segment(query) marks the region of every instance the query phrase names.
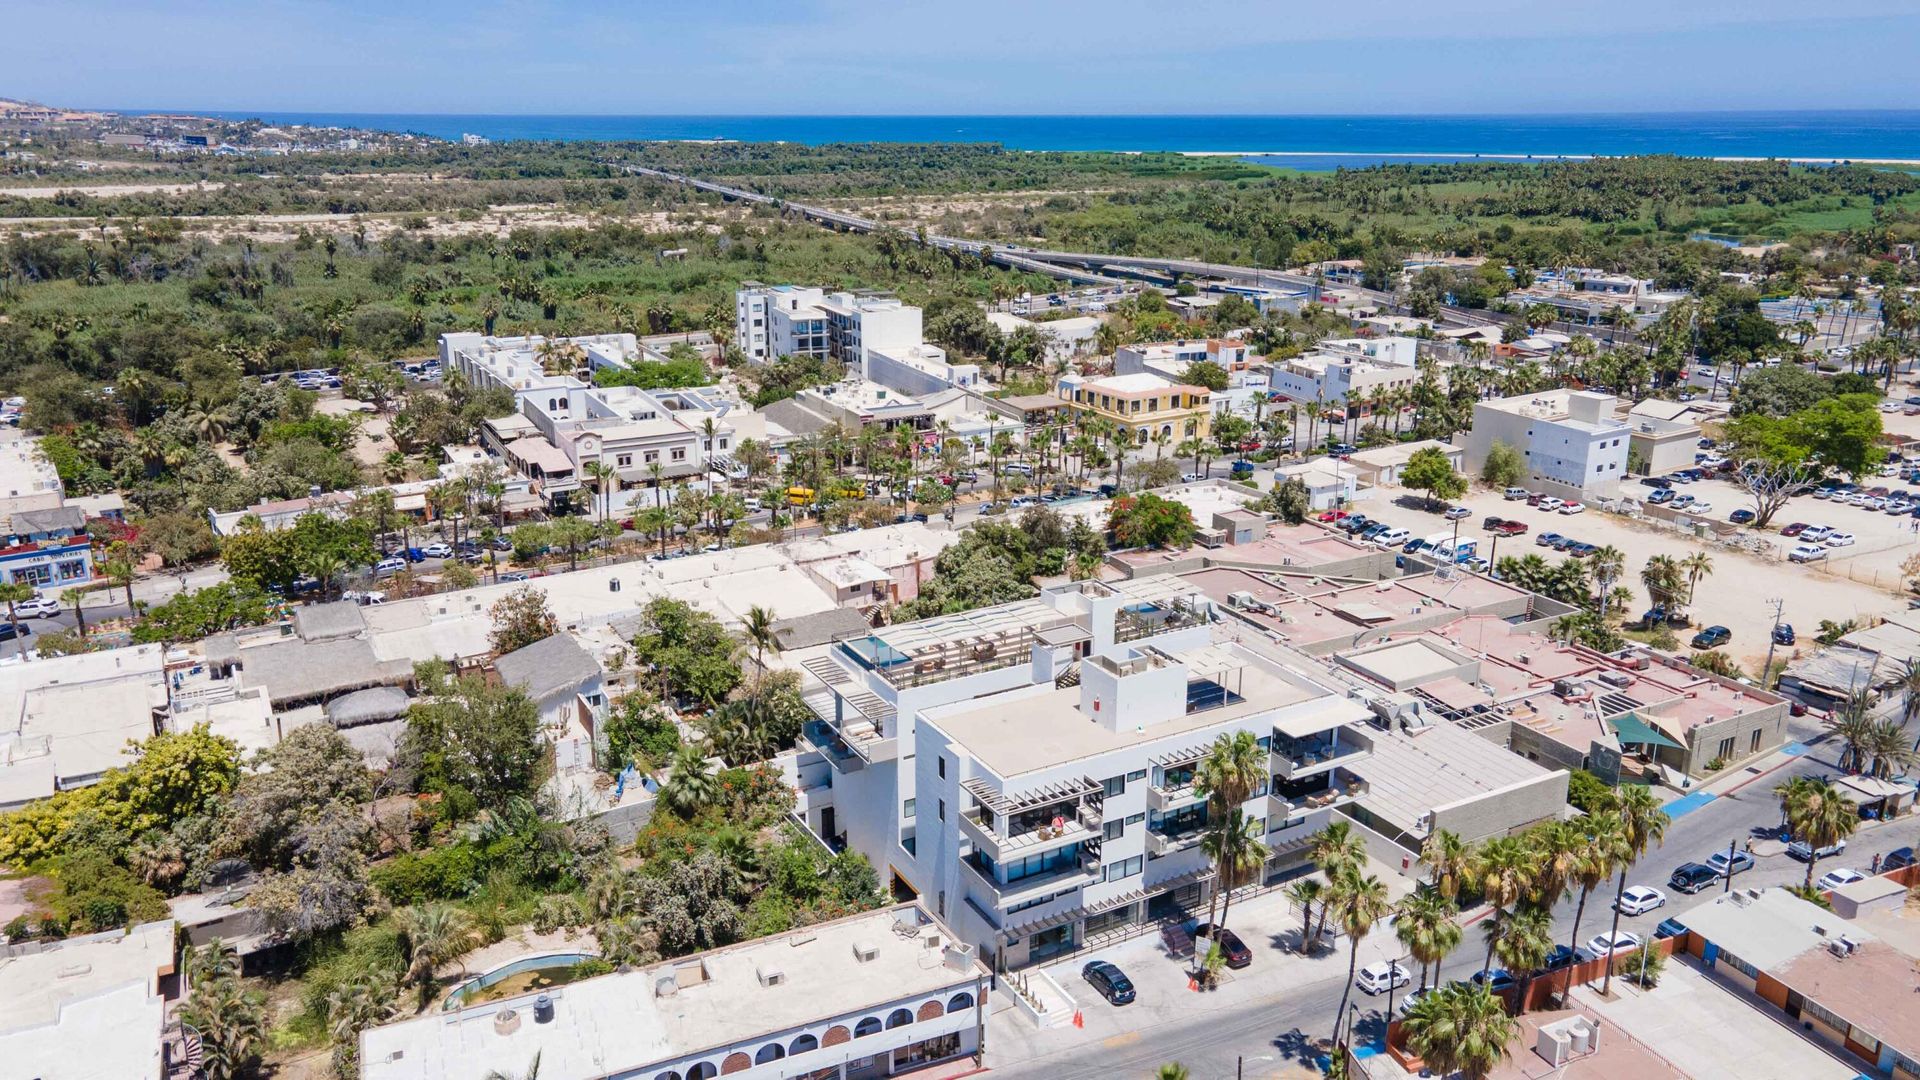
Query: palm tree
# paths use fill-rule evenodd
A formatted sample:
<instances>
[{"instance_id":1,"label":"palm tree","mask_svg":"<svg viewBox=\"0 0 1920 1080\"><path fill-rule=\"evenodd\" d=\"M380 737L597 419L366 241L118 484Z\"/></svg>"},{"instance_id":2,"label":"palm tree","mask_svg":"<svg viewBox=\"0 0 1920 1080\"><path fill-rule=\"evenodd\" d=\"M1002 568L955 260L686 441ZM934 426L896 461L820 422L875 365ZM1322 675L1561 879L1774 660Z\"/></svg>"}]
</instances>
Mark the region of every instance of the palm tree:
<instances>
[{"instance_id":1,"label":"palm tree","mask_svg":"<svg viewBox=\"0 0 1920 1080\"><path fill-rule=\"evenodd\" d=\"M1395 923L1396 936L1411 958L1421 964L1421 989L1427 988L1429 971L1435 968L1459 945L1464 932L1455 919L1457 908L1452 899L1434 887L1417 888L1403 897L1397 906L1398 918Z\"/></svg>"},{"instance_id":2,"label":"palm tree","mask_svg":"<svg viewBox=\"0 0 1920 1080\"><path fill-rule=\"evenodd\" d=\"M517 1073L510 1072L499 1069L490 1070L487 1074L485 1080L537 1080L540 1070L542 1052L536 1052L525 1071Z\"/></svg>"},{"instance_id":3,"label":"palm tree","mask_svg":"<svg viewBox=\"0 0 1920 1080\"><path fill-rule=\"evenodd\" d=\"M446 963L465 954L477 941L472 919L465 911L445 901L403 908L394 913L394 924L399 933L409 962L403 979L418 984L423 996L433 983L435 971Z\"/></svg>"},{"instance_id":4,"label":"palm tree","mask_svg":"<svg viewBox=\"0 0 1920 1080\"><path fill-rule=\"evenodd\" d=\"M1161 1065L1155 1073L1155 1080L1190 1080L1190 1072L1186 1067L1176 1062Z\"/></svg>"},{"instance_id":5,"label":"palm tree","mask_svg":"<svg viewBox=\"0 0 1920 1080\"><path fill-rule=\"evenodd\" d=\"M1491 968L1499 928L1509 918L1509 909L1529 893L1536 870L1536 856L1527 842L1511 835L1490 839L1482 846L1474 868L1474 877L1480 893L1493 909L1485 962L1482 969Z\"/></svg>"},{"instance_id":6,"label":"palm tree","mask_svg":"<svg viewBox=\"0 0 1920 1080\"><path fill-rule=\"evenodd\" d=\"M1507 1046L1518 1032L1518 1025L1507 1013L1504 1006L1486 987L1466 981L1443 986L1414 1003L1401 1023L1409 1049L1419 1055L1427 1069L1439 1077L1459 1073L1466 1080L1485 1080L1495 1067L1509 1056Z\"/></svg>"},{"instance_id":7,"label":"palm tree","mask_svg":"<svg viewBox=\"0 0 1920 1080\"><path fill-rule=\"evenodd\" d=\"M1363 839L1352 831L1350 823L1342 820L1330 824L1315 837L1309 849L1309 858L1319 866L1331 881L1343 868L1363 866L1367 856Z\"/></svg>"},{"instance_id":8,"label":"palm tree","mask_svg":"<svg viewBox=\"0 0 1920 1080\"><path fill-rule=\"evenodd\" d=\"M1582 822L1576 822L1585 838L1585 844L1577 853L1569 876L1570 882L1579 886L1579 894L1569 940L1569 951L1578 949L1581 921L1591 892L1612 875L1616 865L1630 854L1625 848L1622 824L1619 815L1608 809L1591 815ZM1566 997L1571 991L1572 965L1568 965L1562 996Z\"/></svg>"},{"instance_id":9,"label":"palm tree","mask_svg":"<svg viewBox=\"0 0 1920 1080\"><path fill-rule=\"evenodd\" d=\"M1865 748L1871 759L1870 775L1876 778L1888 780L1913 768L1920 760L1920 752L1908 744L1906 728L1900 723L1890 719L1875 723L1866 741Z\"/></svg>"},{"instance_id":10,"label":"palm tree","mask_svg":"<svg viewBox=\"0 0 1920 1080\"><path fill-rule=\"evenodd\" d=\"M35 589L29 584L17 581L0 583L0 601L5 601L7 608L7 619L12 628L18 654L24 659L27 654L25 639L21 635L15 604L35 598Z\"/></svg>"},{"instance_id":11,"label":"palm tree","mask_svg":"<svg viewBox=\"0 0 1920 1080\"><path fill-rule=\"evenodd\" d=\"M1617 936L1620 916L1620 898L1624 891L1629 868L1642 857L1652 843L1662 838L1671 820L1648 789L1644 786L1632 785L1618 790L1615 795L1613 811L1618 815L1620 823L1619 846L1616 850L1618 878L1611 931ZM1610 991L1612 970L1609 965L1603 984L1603 995Z\"/></svg>"},{"instance_id":12,"label":"palm tree","mask_svg":"<svg viewBox=\"0 0 1920 1080\"><path fill-rule=\"evenodd\" d=\"M201 1056L201 1075L208 1080L232 1080L250 1074L267 1032L263 1000L259 994L247 990L237 978L229 976L203 983L180 1012L180 1019L199 1035Z\"/></svg>"},{"instance_id":13,"label":"palm tree","mask_svg":"<svg viewBox=\"0 0 1920 1080\"><path fill-rule=\"evenodd\" d=\"M1350 949L1349 971L1339 1006L1335 1014L1334 1032L1337 1040L1341 1018L1345 1016L1357 968L1357 955L1359 944L1370 932L1375 922L1385 917L1391 910L1386 885L1373 875L1362 876L1359 865L1348 865L1343 870L1335 888L1336 897L1332 901L1339 924L1348 936Z\"/></svg>"},{"instance_id":14,"label":"palm tree","mask_svg":"<svg viewBox=\"0 0 1920 1080\"><path fill-rule=\"evenodd\" d=\"M1783 795L1788 801L1786 812L1792 837L1808 847L1807 867L1802 890L1811 894L1820 849L1833 846L1853 834L1859 823L1858 812L1831 782L1823 778L1796 778L1806 781L1791 788L1789 795Z\"/></svg>"},{"instance_id":15,"label":"palm tree","mask_svg":"<svg viewBox=\"0 0 1920 1080\"><path fill-rule=\"evenodd\" d=\"M1836 716L1829 729L1842 740L1842 751L1837 765L1845 772L1859 772L1867 761L1867 746L1872 736L1875 723L1868 711L1869 697L1865 691L1852 695L1836 709Z\"/></svg>"},{"instance_id":16,"label":"palm tree","mask_svg":"<svg viewBox=\"0 0 1920 1080\"><path fill-rule=\"evenodd\" d=\"M1713 568L1712 558L1704 551L1696 551L1680 560L1679 567L1684 572L1688 585L1688 605L1693 603L1698 580L1711 575Z\"/></svg>"},{"instance_id":17,"label":"palm tree","mask_svg":"<svg viewBox=\"0 0 1920 1080\"><path fill-rule=\"evenodd\" d=\"M1520 906L1500 927L1493 951L1507 970L1521 973L1518 1001L1519 1011L1524 1012L1533 975L1546 961L1554 946L1551 934L1551 913L1548 907L1526 904Z\"/></svg>"},{"instance_id":18,"label":"palm tree","mask_svg":"<svg viewBox=\"0 0 1920 1080\"><path fill-rule=\"evenodd\" d=\"M1206 797L1208 818L1215 822L1224 822L1251 797L1267 770L1267 755L1250 732L1241 731L1218 736L1196 768L1194 775L1195 792ZM1225 877L1219 877L1209 899L1209 922L1213 921L1214 905L1229 882Z\"/></svg>"},{"instance_id":19,"label":"palm tree","mask_svg":"<svg viewBox=\"0 0 1920 1080\"><path fill-rule=\"evenodd\" d=\"M708 770L705 759L698 746L688 744L680 747L675 753L669 777L660 794L661 800L681 818L689 818L717 800L719 791L718 780Z\"/></svg>"},{"instance_id":20,"label":"palm tree","mask_svg":"<svg viewBox=\"0 0 1920 1080\"><path fill-rule=\"evenodd\" d=\"M758 605L751 605L743 622L742 634L748 644L754 651L755 666L764 671L763 656L765 649L778 647L774 632L775 616L771 609Z\"/></svg>"},{"instance_id":21,"label":"palm tree","mask_svg":"<svg viewBox=\"0 0 1920 1080\"><path fill-rule=\"evenodd\" d=\"M616 468L600 460L586 462L581 471L592 483L596 491L597 500L600 504L600 520L604 523L611 514L611 498L618 487L619 475Z\"/></svg>"},{"instance_id":22,"label":"palm tree","mask_svg":"<svg viewBox=\"0 0 1920 1080\"><path fill-rule=\"evenodd\" d=\"M1219 926L1224 927L1230 909L1232 889L1245 881L1263 866L1268 851L1263 842L1264 819L1250 817L1236 805L1209 827L1201 842L1202 851L1214 865L1217 887L1215 891L1222 901Z\"/></svg>"},{"instance_id":23,"label":"palm tree","mask_svg":"<svg viewBox=\"0 0 1920 1080\"><path fill-rule=\"evenodd\" d=\"M1900 675L1897 686L1902 696L1901 703L1901 724L1911 724L1916 717L1920 717L1920 658L1910 658L1906 663Z\"/></svg>"},{"instance_id":24,"label":"palm tree","mask_svg":"<svg viewBox=\"0 0 1920 1080\"><path fill-rule=\"evenodd\" d=\"M1589 555L1586 560L1600 596L1600 614L1604 620L1608 610L1613 585L1625 573L1626 555L1612 545L1605 545Z\"/></svg>"},{"instance_id":25,"label":"palm tree","mask_svg":"<svg viewBox=\"0 0 1920 1080\"><path fill-rule=\"evenodd\" d=\"M1288 887L1285 894L1288 900L1299 907L1303 921L1299 952L1305 955L1311 952L1314 905L1321 901L1326 892L1326 886L1320 879L1312 877L1302 877Z\"/></svg>"},{"instance_id":26,"label":"palm tree","mask_svg":"<svg viewBox=\"0 0 1920 1080\"><path fill-rule=\"evenodd\" d=\"M1461 883L1469 871L1474 858L1472 847L1451 831L1437 828L1423 844L1419 860L1429 868L1431 885L1449 900L1456 900Z\"/></svg>"},{"instance_id":27,"label":"palm tree","mask_svg":"<svg viewBox=\"0 0 1920 1080\"><path fill-rule=\"evenodd\" d=\"M113 585L124 589L130 616L135 613L134 604L133 585L136 575L136 562L130 546L125 541L118 541L109 546L107 559L102 563L102 572Z\"/></svg>"}]
</instances>

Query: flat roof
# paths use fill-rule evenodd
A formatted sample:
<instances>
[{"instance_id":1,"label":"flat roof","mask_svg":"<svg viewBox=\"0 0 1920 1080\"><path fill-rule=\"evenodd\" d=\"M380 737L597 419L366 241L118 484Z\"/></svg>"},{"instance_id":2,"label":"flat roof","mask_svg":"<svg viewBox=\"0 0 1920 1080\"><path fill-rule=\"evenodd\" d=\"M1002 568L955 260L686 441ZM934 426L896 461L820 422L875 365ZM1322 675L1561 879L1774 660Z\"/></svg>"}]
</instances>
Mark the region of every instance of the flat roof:
<instances>
[{"instance_id":1,"label":"flat roof","mask_svg":"<svg viewBox=\"0 0 1920 1080\"><path fill-rule=\"evenodd\" d=\"M1416 639L1393 643L1363 652L1342 656L1343 662L1382 683L1404 688L1451 671L1462 666L1463 659L1448 654L1430 641Z\"/></svg>"},{"instance_id":2,"label":"flat roof","mask_svg":"<svg viewBox=\"0 0 1920 1080\"><path fill-rule=\"evenodd\" d=\"M1785 967L1797 957L1843 934L1857 942L1877 941L1877 936L1831 911L1797 897L1783 888L1756 889L1746 888L1717 895L1709 902L1689 909L1684 920L1690 930L1756 968L1773 973Z\"/></svg>"},{"instance_id":3,"label":"flat roof","mask_svg":"<svg viewBox=\"0 0 1920 1080\"><path fill-rule=\"evenodd\" d=\"M1920 1061L1920 1023L1916 1019L1916 958L1882 941L1866 941L1843 959L1822 948L1806 950L1781 969L1769 970L1781 983L1886 1044L1910 1060ZM1861 936L1853 924L1848 924L1847 936L1859 940Z\"/></svg>"},{"instance_id":4,"label":"flat roof","mask_svg":"<svg viewBox=\"0 0 1920 1080\"><path fill-rule=\"evenodd\" d=\"M529 1010L533 994L369 1029L362 1036L361 1072L365 1080L469 1080L503 1064L519 1069L539 1054L543 1076L584 1077L618 1074L727 1048L822 1021L859 1014L901 1000L971 986L987 972L966 952L961 967L945 962L945 948L960 943L918 906L904 904L625 972L609 974L546 990L555 1008L553 1021L535 1024ZM524 1019L510 1034L495 1032L495 1016L506 1006L519 1006ZM669 980L678 984L669 996L657 996L656 987ZM776 971L783 977L765 986L761 974ZM906 925L920 928L911 935L895 932ZM870 950L872 959L861 961L857 953Z\"/></svg>"},{"instance_id":5,"label":"flat roof","mask_svg":"<svg viewBox=\"0 0 1920 1080\"><path fill-rule=\"evenodd\" d=\"M933 723L994 774L1006 778L1202 730L1321 697L1336 705L1346 700L1288 680L1258 664L1252 655L1234 650L1240 662L1235 689L1241 699L1219 707L1184 713L1138 730L1111 731L1081 711L1082 690L1078 687L1056 689L1046 684L923 711L921 720Z\"/></svg>"},{"instance_id":6,"label":"flat roof","mask_svg":"<svg viewBox=\"0 0 1920 1080\"><path fill-rule=\"evenodd\" d=\"M157 993L159 976L174 970L174 921L170 918L134 927L51 943L40 951L11 956L0 962L0 1032L54 1023L64 1006L135 983L148 993Z\"/></svg>"},{"instance_id":7,"label":"flat roof","mask_svg":"<svg viewBox=\"0 0 1920 1080\"><path fill-rule=\"evenodd\" d=\"M1436 808L1469 800L1547 776L1551 771L1445 720L1437 720L1414 732L1370 730L1373 752L1353 762L1348 769L1367 781L1368 789L1362 800L1365 807L1407 834L1418 835L1420 819Z\"/></svg>"},{"instance_id":8,"label":"flat roof","mask_svg":"<svg viewBox=\"0 0 1920 1080\"><path fill-rule=\"evenodd\" d=\"M1115 375L1089 380L1082 384L1083 388L1123 394L1146 393L1185 388L1183 384L1176 383L1161 376L1143 372L1124 375Z\"/></svg>"}]
</instances>

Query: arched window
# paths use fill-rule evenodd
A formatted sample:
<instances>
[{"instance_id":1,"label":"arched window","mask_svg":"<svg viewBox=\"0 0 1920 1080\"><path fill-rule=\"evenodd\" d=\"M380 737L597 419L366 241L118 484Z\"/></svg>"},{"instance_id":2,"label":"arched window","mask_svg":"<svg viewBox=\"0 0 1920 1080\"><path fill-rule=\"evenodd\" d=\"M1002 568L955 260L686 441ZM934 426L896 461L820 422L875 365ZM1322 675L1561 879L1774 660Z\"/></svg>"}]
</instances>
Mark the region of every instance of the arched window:
<instances>
[{"instance_id":1,"label":"arched window","mask_svg":"<svg viewBox=\"0 0 1920 1080\"><path fill-rule=\"evenodd\" d=\"M718 1067L709 1062L702 1062L690 1068L687 1073L687 1080L711 1080L718 1075Z\"/></svg>"},{"instance_id":2,"label":"arched window","mask_svg":"<svg viewBox=\"0 0 1920 1080\"><path fill-rule=\"evenodd\" d=\"M974 1000L971 994L966 992L962 992L953 996L946 1004L946 1013L953 1013L974 1007Z\"/></svg>"},{"instance_id":3,"label":"arched window","mask_svg":"<svg viewBox=\"0 0 1920 1080\"><path fill-rule=\"evenodd\" d=\"M945 1012L940 1002L930 1000L922 1004L916 1012L916 1021L924 1022L941 1017Z\"/></svg>"},{"instance_id":4,"label":"arched window","mask_svg":"<svg viewBox=\"0 0 1920 1080\"><path fill-rule=\"evenodd\" d=\"M886 1027L890 1029L908 1025L913 1022L913 1014L905 1008L900 1008L893 1011L889 1016L886 1022Z\"/></svg>"},{"instance_id":5,"label":"arched window","mask_svg":"<svg viewBox=\"0 0 1920 1080\"><path fill-rule=\"evenodd\" d=\"M814 1050L819 1047L819 1040L811 1034L803 1034L794 1039L788 1048L789 1054L796 1055Z\"/></svg>"},{"instance_id":6,"label":"arched window","mask_svg":"<svg viewBox=\"0 0 1920 1080\"><path fill-rule=\"evenodd\" d=\"M883 1027L881 1020L876 1017L868 1017L863 1019L854 1027L854 1038L864 1037L881 1031Z\"/></svg>"},{"instance_id":7,"label":"arched window","mask_svg":"<svg viewBox=\"0 0 1920 1080\"><path fill-rule=\"evenodd\" d=\"M786 1057L786 1049L777 1043L769 1043L762 1047L755 1055L755 1064L763 1064Z\"/></svg>"},{"instance_id":8,"label":"arched window","mask_svg":"<svg viewBox=\"0 0 1920 1080\"><path fill-rule=\"evenodd\" d=\"M670 1070L658 1073L654 1080L682 1080L681 1074L676 1071Z\"/></svg>"}]
</instances>

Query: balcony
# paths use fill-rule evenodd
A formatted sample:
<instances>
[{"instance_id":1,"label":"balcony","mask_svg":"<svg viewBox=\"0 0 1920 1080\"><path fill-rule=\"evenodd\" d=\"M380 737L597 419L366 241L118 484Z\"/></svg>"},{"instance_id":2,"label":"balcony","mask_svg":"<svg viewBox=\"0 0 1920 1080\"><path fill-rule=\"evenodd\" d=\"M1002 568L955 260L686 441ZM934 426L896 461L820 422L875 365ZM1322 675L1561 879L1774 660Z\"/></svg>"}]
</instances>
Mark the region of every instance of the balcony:
<instances>
[{"instance_id":1,"label":"balcony","mask_svg":"<svg viewBox=\"0 0 1920 1080\"><path fill-rule=\"evenodd\" d=\"M1177 809L1194 804L1203 798L1192 779L1188 779L1185 783L1168 786L1153 785L1148 788L1147 805L1149 809L1164 812Z\"/></svg>"},{"instance_id":2,"label":"balcony","mask_svg":"<svg viewBox=\"0 0 1920 1080\"><path fill-rule=\"evenodd\" d=\"M1097 842L1101 835L1101 819L1097 808L1082 803L1077 809L1068 808L1046 820L1046 824L1009 836L1000 836L990 823L995 820L990 811L977 807L961 814L960 829L963 836L974 844L975 849L1000 862L1069 844Z\"/></svg>"},{"instance_id":3,"label":"balcony","mask_svg":"<svg viewBox=\"0 0 1920 1080\"><path fill-rule=\"evenodd\" d=\"M1205 625L1205 618L1184 600L1176 600L1165 604L1142 602L1121 608L1116 614L1114 634L1115 641L1123 643L1194 626Z\"/></svg>"},{"instance_id":4,"label":"balcony","mask_svg":"<svg viewBox=\"0 0 1920 1080\"><path fill-rule=\"evenodd\" d=\"M1205 828L1196 828L1177 833L1163 833L1150 830L1147 834L1147 849L1152 856L1161 857L1196 846L1205 834Z\"/></svg>"},{"instance_id":5,"label":"balcony","mask_svg":"<svg viewBox=\"0 0 1920 1080\"><path fill-rule=\"evenodd\" d=\"M1362 758L1371 752L1371 742L1356 732L1346 729L1336 729L1323 735L1302 739L1279 739L1273 746L1271 762L1274 776L1284 781L1307 777Z\"/></svg>"},{"instance_id":6,"label":"balcony","mask_svg":"<svg viewBox=\"0 0 1920 1080\"><path fill-rule=\"evenodd\" d=\"M1313 774L1302 780L1289 782L1277 776L1268 800L1268 814L1270 822L1276 818L1283 821L1298 814L1343 804L1367 793L1365 781L1337 765L1333 771Z\"/></svg>"},{"instance_id":7,"label":"balcony","mask_svg":"<svg viewBox=\"0 0 1920 1080\"><path fill-rule=\"evenodd\" d=\"M960 860L963 872L982 890L982 897L992 897L992 906L1003 909L1043 894L1092 884L1098 881L1101 868L1098 851L1082 851L1076 859L1051 872L1030 876L1011 883L999 883L970 856Z\"/></svg>"}]
</instances>

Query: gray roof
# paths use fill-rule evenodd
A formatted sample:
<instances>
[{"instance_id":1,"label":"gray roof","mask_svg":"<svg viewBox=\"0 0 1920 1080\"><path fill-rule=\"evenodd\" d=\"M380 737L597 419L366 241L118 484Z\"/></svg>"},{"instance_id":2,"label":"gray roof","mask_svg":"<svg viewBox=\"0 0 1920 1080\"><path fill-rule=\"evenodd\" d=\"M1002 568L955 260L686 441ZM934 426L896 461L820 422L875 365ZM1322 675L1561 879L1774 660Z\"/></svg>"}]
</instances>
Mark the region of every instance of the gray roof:
<instances>
[{"instance_id":1,"label":"gray roof","mask_svg":"<svg viewBox=\"0 0 1920 1080\"><path fill-rule=\"evenodd\" d=\"M1875 653L1851 649L1829 647L1788 664L1782 675L1805 686L1845 694L1851 690L1870 688L1889 677L1887 672L1875 670L1879 667L1879 657Z\"/></svg>"},{"instance_id":2,"label":"gray roof","mask_svg":"<svg viewBox=\"0 0 1920 1080\"><path fill-rule=\"evenodd\" d=\"M791 398L772 403L761 410L768 421L796 435L805 435L818 433L834 425L832 421L809 409L796 400Z\"/></svg>"},{"instance_id":3,"label":"gray roof","mask_svg":"<svg viewBox=\"0 0 1920 1080\"><path fill-rule=\"evenodd\" d=\"M239 653L243 686L265 688L273 706L328 697L373 686L405 684L412 676L412 665L405 661L382 661L374 655L370 643L359 637L318 641L284 640L246 648Z\"/></svg>"},{"instance_id":4,"label":"gray roof","mask_svg":"<svg viewBox=\"0 0 1920 1080\"><path fill-rule=\"evenodd\" d=\"M333 603L311 604L298 609L294 615L294 625L298 636L307 641L354 636L365 632L367 626L363 612L359 605L349 601L338 601Z\"/></svg>"},{"instance_id":5,"label":"gray roof","mask_svg":"<svg viewBox=\"0 0 1920 1080\"><path fill-rule=\"evenodd\" d=\"M867 618L854 608L835 608L823 612L777 620L772 628L777 648L784 651L826 644L839 637L871 628Z\"/></svg>"},{"instance_id":6,"label":"gray roof","mask_svg":"<svg viewBox=\"0 0 1920 1080\"><path fill-rule=\"evenodd\" d=\"M64 505L48 509L19 511L11 515L9 529L13 534L21 535L58 532L63 530L84 531L86 519L84 511L80 507Z\"/></svg>"},{"instance_id":7,"label":"gray roof","mask_svg":"<svg viewBox=\"0 0 1920 1080\"><path fill-rule=\"evenodd\" d=\"M498 658L493 666L504 684L523 688L536 702L558 693L575 690L602 672L598 662L567 633L558 633Z\"/></svg>"},{"instance_id":8,"label":"gray roof","mask_svg":"<svg viewBox=\"0 0 1920 1080\"><path fill-rule=\"evenodd\" d=\"M208 664L221 667L230 666L240 661L240 652L236 635L231 632L221 632L209 636L202 640L201 648L204 659Z\"/></svg>"},{"instance_id":9,"label":"gray roof","mask_svg":"<svg viewBox=\"0 0 1920 1080\"><path fill-rule=\"evenodd\" d=\"M406 715L411 701L404 690L393 686L378 686L352 692L333 699L325 707L326 720L336 728L346 728L363 724L395 720Z\"/></svg>"}]
</instances>

